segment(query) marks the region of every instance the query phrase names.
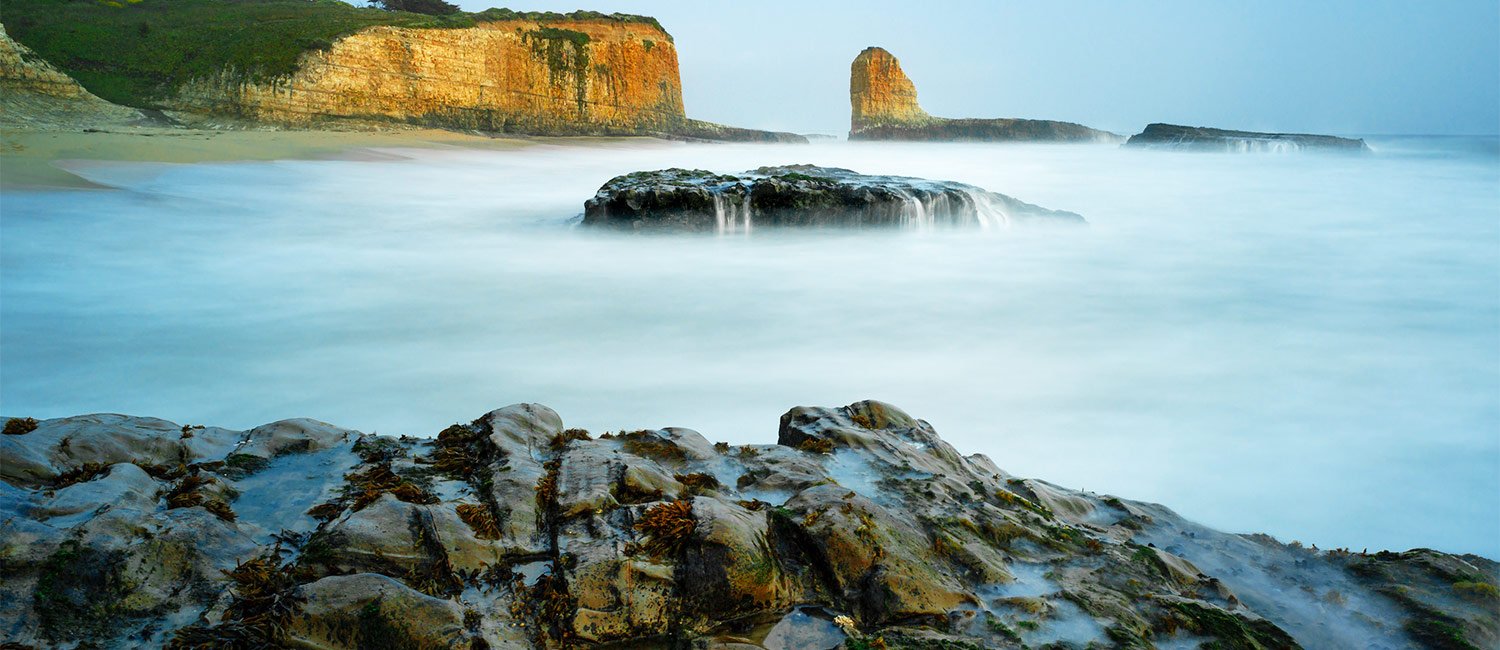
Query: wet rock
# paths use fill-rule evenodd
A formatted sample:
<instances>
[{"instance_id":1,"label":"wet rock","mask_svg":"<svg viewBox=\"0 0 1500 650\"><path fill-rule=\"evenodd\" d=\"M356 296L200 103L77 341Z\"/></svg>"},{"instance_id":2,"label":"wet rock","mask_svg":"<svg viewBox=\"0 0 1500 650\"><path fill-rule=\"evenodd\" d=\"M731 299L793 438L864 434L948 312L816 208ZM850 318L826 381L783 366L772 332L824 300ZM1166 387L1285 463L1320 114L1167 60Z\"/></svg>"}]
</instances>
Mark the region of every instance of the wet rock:
<instances>
[{"instance_id":1,"label":"wet rock","mask_svg":"<svg viewBox=\"0 0 1500 650\"><path fill-rule=\"evenodd\" d=\"M1401 553L1384 552L1373 554L1340 554L1339 559L1358 580L1390 598L1402 611L1402 627L1417 641L1430 647L1500 647L1500 588L1500 563L1472 555L1456 556L1425 549L1414 549Z\"/></svg>"},{"instance_id":2,"label":"wet rock","mask_svg":"<svg viewBox=\"0 0 1500 650\"><path fill-rule=\"evenodd\" d=\"M1125 146L1140 148L1233 152L1289 152L1309 150L1319 150L1358 153L1368 152L1369 148L1363 140L1324 135L1250 132L1201 127L1194 127L1157 123L1149 125L1139 134L1130 137Z\"/></svg>"},{"instance_id":3,"label":"wet rock","mask_svg":"<svg viewBox=\"0 0 1500 650\"><path fill-rule=\"evenodd\" d=\"M462 607L452 601L424 595L389 577L377 574L362 573L353 575L327 577L302 587L301 592L306 601L288 633L289 640L317 647L342 648L451 648L467 637Z\"/></svg>"},{"instance_id":4,"label":"wet rock","mask_svg":"<svg viewBox=\"0 0 1500 650\"><path fill-rule=\"evenodd\" d=\"M247 432L244 443L236 452L268 459L282 454L314 452L335 447L358 436L358 432L353 431L315 420L299 418L280 421L260 426Z\"/></svg>"},{"instance_id":5,"label":"wet rock","mask_svg":"<svg viewBox=\"0 0 1500 650\"><path fill-rule=\"evenodd\" d=\"M1081 224L1084 218L1074 213L1046 209L967 184L893 176L864 175L850 170L803 165L764 167L732 176L701 170L670 169L629 174L610 179L585 206L583 225L618 230L658 230L742 233L765 227L915 228L952 227L998 228L1020 223L1039 222Z\"/></svg>"},{"instance_id":6,"label":"wet rock","mask_svg":"<svg viewBox=\"0 0 1500 650\"><path fill-rule=\"evenodd\" d=\"M517 404L490 412L481 418L489 427L491 440L513 458L521 456L535 460L545 453L552 439L563 431L562 418L553 409L537 404Z\"/></svg>"},{"instance_id":7,"label":"wet rock","mask_svg":"<svg viewBox=\"0 0 1500 650\"><path fill-rule=\"evenodd\" d=\"M821 616L803 609L794 609L777 622L759 645L767 650L830 650L839 646L849 637L827 616Z\"/></svg>"},{"instance_id":8,"label":"wet rock","mask_svg":"<svg viewBox=\"0 0 1500 650\"><path fill-rule=\"evenodd\" d=\"M1422 550L1372 555L1315 551L1257 536L1228 535L1187 522L1165 508L1006 475L984 456L962 456L925 422L889 404L869 400L838 408L796 407L781 417L776 445L718 446L690 428L639 430L595 437L564 429L561 417L543 405L516 404L444 430L435 440L359 436L325 423L293 419L239 433L115 415L46 421L26 435L0 436L30 470L9 472L0 486L0 631L31 646L184 647L218 644L323 647L564 647L593 644L639 647L794 648L1180 647L1487 647L1496 637L1494 561ZM252 468L235 457L264 461Z\"/></svg>"}]
</instances>

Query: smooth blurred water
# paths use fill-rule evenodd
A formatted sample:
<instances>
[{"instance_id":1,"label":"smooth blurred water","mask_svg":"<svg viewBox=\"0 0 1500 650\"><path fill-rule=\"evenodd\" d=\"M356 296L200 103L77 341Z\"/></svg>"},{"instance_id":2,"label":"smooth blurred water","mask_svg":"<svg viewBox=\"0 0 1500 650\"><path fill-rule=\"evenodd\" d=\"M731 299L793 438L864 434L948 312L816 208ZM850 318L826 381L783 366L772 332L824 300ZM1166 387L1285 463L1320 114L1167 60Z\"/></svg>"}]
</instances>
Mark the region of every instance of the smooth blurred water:
<instances>
[{"instance_id":1,"label":"smooth blurred water","mask_svg":"<svg viewBox=\"0 0 1500 650\"><path fill-rule=\"evenodd\" d=\"M1176 154L1106 147L835 143L806 146L621 143L587 146L538 145L515 151L402 151L396 160L87 166L84 174L119 191L6 192L0 202L0 412L44 418L105 410L239 428L299 415L380 433L426 435L508 403L536 400L556 408L569 425L601 430L679 425L734 443L774 442L778 416L790 407L885 399L930 422L964 453L983 452L1011 472L1121 496L1161 501L1208 525L1354 549L1425 547L1500 555L1500 154L1493 139L1375 139L1373 156ZM1089 218L1090 228L967 232L754 233L751 237L599 235L567 225L601 183L617 173L677 165L733 172L763 165L803 162L966 182Z\"/></svg>"}]
</instances>

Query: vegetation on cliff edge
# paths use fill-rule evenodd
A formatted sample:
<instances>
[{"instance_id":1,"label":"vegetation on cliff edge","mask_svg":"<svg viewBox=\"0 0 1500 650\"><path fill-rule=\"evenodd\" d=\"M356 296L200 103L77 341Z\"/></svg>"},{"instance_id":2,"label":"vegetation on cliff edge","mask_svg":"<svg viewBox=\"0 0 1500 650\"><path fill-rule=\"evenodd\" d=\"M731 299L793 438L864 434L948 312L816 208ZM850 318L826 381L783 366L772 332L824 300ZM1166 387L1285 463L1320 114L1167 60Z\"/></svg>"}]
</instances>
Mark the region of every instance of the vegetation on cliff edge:
<instances>
[{"instance_id":1,"label":"vegetation on cliff edge","mask_svg":"<svg viewBox=\"0 0 1500 650\"><path fill-rule=\"evenodd\" d=\"M648 24L662 29L653 17L580 11L567 14L490 9L480 12L436 16L355 6L335 0L6 0L0 18L9 35L75 78L87 89L108 101L152 109L175 88L192 79L232 73L254 82L293 73L303 52L331 47L332 42L368 27L463 28L485 22L519 20L542 22L598 20Z\"/></svg>"}]
</instances>

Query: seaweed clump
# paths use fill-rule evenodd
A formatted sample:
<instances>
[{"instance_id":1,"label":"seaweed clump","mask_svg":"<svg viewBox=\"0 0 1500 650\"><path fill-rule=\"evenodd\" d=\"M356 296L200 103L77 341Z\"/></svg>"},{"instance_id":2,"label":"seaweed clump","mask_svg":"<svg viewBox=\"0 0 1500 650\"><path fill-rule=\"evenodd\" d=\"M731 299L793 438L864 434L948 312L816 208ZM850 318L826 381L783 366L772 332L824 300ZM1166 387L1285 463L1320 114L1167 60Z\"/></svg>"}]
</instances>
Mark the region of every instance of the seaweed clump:
<instances>
[{"instance_id":1,"label":"seaweed clump","mask_svg":"<svg viewBox=\"0 0 1500 650\"><path fill-rule=\"evenodd\" d=\"M173 487L166 495L168 509L173 509L200 506L224 521L233 522L237 517L228 503L221 499L207 496L203 493L202 488L212 483L211 479L196 473L184 477L178 482Z\"/></svg>"},{"instance_id":2,"label":"seaweed clump","mask_svg":"<svg viewBox=\"0 0 1500 650\"><path fill-rule=\"evenodd\" d=\"M475 475L480 468L484 467L501 455L500 451L489 438L487 433L481 426L454 424L439 433L434 444L434 449L428 460L433 468L456 479L465 480Z\"/></svg>"},{"instance_id":3,"label":"seaweed clump","mask_svg":"<svg viewBox=\"0 0 1500 650\"><path fill-rule=\"evenodd\" d=\"M835 446L832 440L820 438L808 438L797 444L797 449L802 451L823 454L831 454L834 450Z\"/></svg>"},{"instance_id":4,"label":"seaweed clump","mask_svg":"<svg viewBox=\"0 0 1500 650\"><path fill-rule=\"evenodd\" d=\"M460 519L472 529L478 539L500 539L502 534L496 518L488 506L477 504L459 504L456 509Z\"/></svg>"},{"instance_id":5,"label":"seaweed clump","mask_svg":"<svg viewBox=\"0 0 1500 650\"><path fill-rule=\"evenodd\" d=\"M301 611L304 598L298 592L294 573L287 567L279 565L274 554L239 563L233 571L224 571L234 584L231 588L232 601L226 609L219 624L210 626L200 624L190 625L178 631L166 646L171 650L205 650L213 648L261 648L284 647L286 624Z\"/></svg>"},{"instance_id":6,"label":"seaweed clump","mask_svg":"<svg viewBox=\"0 0 1500 650\"><path fill-rule=\"evenodd\" d=\"M33 418L27 417L25 418L13 418L8 420L4 426L3 431L3 435L23 435L34 431L39 425L38 421Z\"/></svg>"},{"instance_id":7,"label":"seaweed clump","mask_svg":"<svg viewBox=\"0 0 1500 650\"><path fill-rule=\"evenodd\" d=\"M658 556L674 553L683 548L691 538L696 529L696 523L690 498L660 503L647 509L633 528L643 533L648 537L644 547L651 553Z\"/></svg>"},{"instance_id":8,"label":"seaweed clump","mask_svg":"<svg viewBox=\"0 0 1500 650\"><path fill-rule=\"evenodd\" d=\"M592 439L588 431L583 429L571 428L563 431L552 438L549 444L550 448L554 450L561 450L567 447L570 442L577 440L587 441Z\"/></svg>"},{"instance_id":9,"label":"seaweed clump","mask_svg":"<svg viewBox=\"0 0 1500 650\"><path fill-rule=\"evenodd\" d=\"M630 432L622 432L617 437L622 440L625 451L645 458L680 461L686 458L685 452L678 446L669 440L665 440L646 430L638 430Z\"/></svg>"},{"instance_id":10,"label":"seaweed clump","mask_svg":"<svg viewBox=\"0 0 1500 650\"><path fill-rule=\"evenodd\" d=\"M687 474L675 474L673 478L695 492L715 490L720 489L720 483L714 475L703 473L691 473Z\"/></svg>"},{"instance_id":11,"label":"seaweed clump","mask_svg":"<svg viewBox=\"0 0 1500 650\"><path fill-rule=\"evenodd\" d=\"M388 493L404 502L418 504L435 504L440 500L424 488L392 470L390 464L379 464L361 472L353 472L345 475L346 484L340 497L335 500L313 507L307 514L321 520L331 520L347 509L358 512Z\"/></svg>"},{"instance_id":12,"label":"seaweed clump","mask_svg":"<svg viewBox=\"0 0 1500 650\"><path fill-rule=\"evenodd\" d=\"M558 491L557 482L561 464L559 460L552 460L542 464L545 472L536 485L535 490L536 503L542 511L549 511L555 503Z\"/></svg>"},{"instance_id":13,"label":"seaweed clump","mask_svg":"<svg viewBox=\"0 0 1500 650\"><path fill-rule=\"evenodd\" d=\"M61 488L94 480L108 474L111 470L112 465L107 463L87 462L78 467L60 474L53 480L53 488Z\"/></svg>"},{"instance_id":14,"label":"seaweed clump","mask_svg":"<svg viewBox=\"0 0 1500 650\"><path fill-rule=\"evenodd\" d=\"M512 590L521 597L514 599L511 609L512 616L518 619L534 621L534 634L550 638L559 648L575 647L576 634L571 623L578 609L576 599L569 593L566 582L562 577L549 573L538 578L533 586L528 587L520 575L513 576ZM538 644L547 647L555 647L545 643ZM543 642L543 638L536 638L537 642Z\"/></svg>"}]
</instances>

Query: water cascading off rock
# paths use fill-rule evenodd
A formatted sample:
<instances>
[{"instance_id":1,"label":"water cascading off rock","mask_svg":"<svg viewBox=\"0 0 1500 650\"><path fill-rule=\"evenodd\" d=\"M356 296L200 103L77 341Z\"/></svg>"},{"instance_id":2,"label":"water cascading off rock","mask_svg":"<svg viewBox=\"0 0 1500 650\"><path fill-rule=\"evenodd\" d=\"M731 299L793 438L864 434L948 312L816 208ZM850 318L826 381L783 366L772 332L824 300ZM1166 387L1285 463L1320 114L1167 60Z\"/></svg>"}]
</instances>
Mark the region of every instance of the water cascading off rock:
<instances>
[{"instance_id":1,"label":"water cascading off rock","mask_svg":"<svg viewBox=\"0 0 1500 650\"><path fill-rule=\"evenodd\" d=\"M923 230L942 227L990 229L1030 222L1083 224L1085 219L1076 213L1047 209L967 184L895 176L865 175L846 169L799 165L764 167L732 176L701 170L671 169L630 173L610 179L585 206L583 225L609 229L747 233L757 228L776 227L902 228Z\"/></svg>"}]
</instances>

